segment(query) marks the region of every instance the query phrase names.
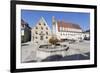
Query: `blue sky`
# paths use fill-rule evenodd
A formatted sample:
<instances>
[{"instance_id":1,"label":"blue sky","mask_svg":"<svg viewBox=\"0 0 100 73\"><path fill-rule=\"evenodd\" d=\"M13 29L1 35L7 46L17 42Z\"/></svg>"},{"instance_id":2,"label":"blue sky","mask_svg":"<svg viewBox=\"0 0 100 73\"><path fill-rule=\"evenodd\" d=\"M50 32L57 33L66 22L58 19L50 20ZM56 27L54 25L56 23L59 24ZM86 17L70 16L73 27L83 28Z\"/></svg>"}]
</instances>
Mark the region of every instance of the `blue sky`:
<instances>
[{"instance_id":1,"label":"blue sky","mask_svg":"<svg viewBox=\"0 0 100 73\"><path fill-rule=\"evenodd\" d=\"M80 12L82 13L76 12L63 12L49 11L43 11L29 10L21 10L21 17L24 21L28 23L30 27L31 27L35 26L38 21L39 21L41 17L45 17L44 18L51 29L52 27L52 16L55 16L56 20L58 20L62 21L63 19L63 21L72 23L79 24L82 29L85 30L89 29L90 27L90 14L88 13L84 13Z\"/></svg>"}]
</instances>

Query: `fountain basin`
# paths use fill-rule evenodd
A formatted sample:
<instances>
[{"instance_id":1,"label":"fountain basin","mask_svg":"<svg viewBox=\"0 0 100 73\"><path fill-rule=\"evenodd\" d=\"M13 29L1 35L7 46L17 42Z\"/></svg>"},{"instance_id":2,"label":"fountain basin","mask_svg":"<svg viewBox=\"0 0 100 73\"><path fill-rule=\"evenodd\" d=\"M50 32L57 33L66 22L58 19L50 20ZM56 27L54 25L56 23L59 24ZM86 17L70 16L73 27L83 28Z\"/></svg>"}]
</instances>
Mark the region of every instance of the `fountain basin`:
<instances>
[{"instance_id":1,"label":"fountain basin","mask_svg":"<svg viewBox=\"0 0 100 73\"><path fill-rule=\"evenodd\" d=\"M65 56L66 55L66 51L70 48L66 45L59 45L55 46L49 45L41 45L38 49L37 53L37 57L38 61L40 61L50 56L57 55Z\"/></svg>"}]
</instances>

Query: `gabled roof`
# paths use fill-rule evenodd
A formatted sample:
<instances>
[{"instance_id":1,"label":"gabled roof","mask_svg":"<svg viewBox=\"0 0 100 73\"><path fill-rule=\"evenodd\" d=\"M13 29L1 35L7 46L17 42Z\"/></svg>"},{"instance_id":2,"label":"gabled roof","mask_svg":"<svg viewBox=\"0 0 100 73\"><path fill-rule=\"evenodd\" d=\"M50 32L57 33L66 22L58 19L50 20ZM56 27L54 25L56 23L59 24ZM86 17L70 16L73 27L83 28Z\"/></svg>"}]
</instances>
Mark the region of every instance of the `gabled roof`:
<instances>
[{"instance_id":1,"label":"gabled roof","mask_svg":"<svg viewBox=\"0 0 100 73\"><path fill-rule=\"evenodd\" d=\"M37 24L38 26L41 21L45 23L49 30L51 31L51 30L46 21L44 18L45 17L41 17L38 22L37 22L35 26L33 26L33 30Z\"/></svg>"},{"instance_id":2,"label":"gabled roof","mask_svg":"<svg viewBox=\"0 0 100 73\"><path fill-rule=\"evenodd\" d=\"M62 21L57 21L58 27L71 28L77 29L81 29L81 28L78 24L70 23Z\"/></svg>"}]
</instances>

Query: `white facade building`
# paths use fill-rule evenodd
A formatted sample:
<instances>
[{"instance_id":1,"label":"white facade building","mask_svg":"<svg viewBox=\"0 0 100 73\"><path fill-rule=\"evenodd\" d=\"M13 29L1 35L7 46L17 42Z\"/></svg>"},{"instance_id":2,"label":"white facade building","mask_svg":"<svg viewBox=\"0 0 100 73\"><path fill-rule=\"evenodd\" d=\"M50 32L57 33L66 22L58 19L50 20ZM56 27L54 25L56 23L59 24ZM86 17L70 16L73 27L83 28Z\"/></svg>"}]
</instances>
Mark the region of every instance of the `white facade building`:
<instances>
[{"instance_id":1,"label":"white facade building","mask_svg":"<svg viewBox=\"0 0 100 73\"><path fill-rule=\"evenodd\" d=\"M56 28L55 31L56 29L56 35L58 39L62 39L67 40L67 39L72 40L82 40L83 38L82 31L81 27L77 24L68 23L63 21L59 21L55 20L55 24ZM54 19L55 19L55 18L54 17ZM54 21L54 20L53 19L53 21Z\"/></svg>"},{"instance_id":2,"label":"white facade building","mask_svg":"<svg viewBox=\"0 0 100 73\"><path fill-rule=\"evenodd\" d=\"M47 23L43 17L41 17L41 19L37 22L36 26L33 27L31 31L32 33L30 34L32 34L31 38L32 42L37 43L41 43L41 44L45 43L49 43L49 39L53 36L52 35L56 37L58 38L56 39L63 40L83 40L84 39L84 35L82 30L80 26L78 24L68 23L64 21L57 21L53 15L52 22L52 29L50 29Z\"/></svg>"},{"instance_id":3,"label":"white facade building","mask_svg":"<svg viewBox=\"0 0 100 73\"><path fill-rule=\"evenodd\" d=\"M33 27L31 31L32 33L31 39L32 37L31 41L38 44L48 43L51 36L51 31L47 23L43 17L42 16L38 22L37 22L36 26Z\"/></svg>"}]
</instances>

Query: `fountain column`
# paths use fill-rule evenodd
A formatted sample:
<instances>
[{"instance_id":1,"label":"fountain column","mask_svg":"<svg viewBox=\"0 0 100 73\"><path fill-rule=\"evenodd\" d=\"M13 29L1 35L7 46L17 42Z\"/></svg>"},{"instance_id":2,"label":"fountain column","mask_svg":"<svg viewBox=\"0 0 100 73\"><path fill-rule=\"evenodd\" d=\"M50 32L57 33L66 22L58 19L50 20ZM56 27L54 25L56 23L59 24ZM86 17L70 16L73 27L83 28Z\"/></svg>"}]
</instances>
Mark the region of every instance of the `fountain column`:
<instances>
[{"instance_id":1,"label":"fountain column","mask_svg":"<svg viewBox=\"0 0 100 73\"><path fill-rule=\"evenodd\" d=\"M56 20L54 16L52 18L52 31L53 37L56 37Z\"/></svg>"}]
</instances>

